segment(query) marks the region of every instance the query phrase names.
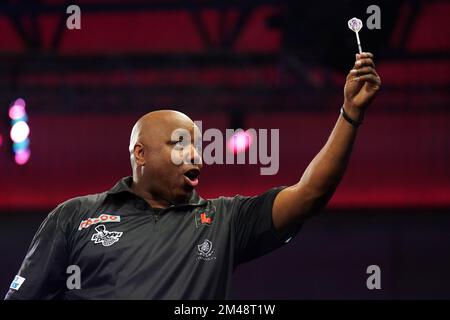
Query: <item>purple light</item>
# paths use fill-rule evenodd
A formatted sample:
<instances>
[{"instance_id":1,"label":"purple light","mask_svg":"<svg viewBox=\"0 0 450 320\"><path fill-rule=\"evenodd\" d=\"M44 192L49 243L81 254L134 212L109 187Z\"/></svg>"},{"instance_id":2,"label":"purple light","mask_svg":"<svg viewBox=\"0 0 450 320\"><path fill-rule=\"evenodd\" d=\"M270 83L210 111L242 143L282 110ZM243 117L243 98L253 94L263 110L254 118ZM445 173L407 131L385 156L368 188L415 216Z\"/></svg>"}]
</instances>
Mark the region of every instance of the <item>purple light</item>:
<instances>
[{"instance_id":1,"label":"purple light","mask_svg":"<svg viewBox=\"0 0 450 320\"><path fill-rule=\"evenodd\" d=\"M248 133L244 131L240 131L238 132L237 132L232 136L228 142L228 149L233 152L235 153L239 153L245 151L252 143L252 136Z\"/></svg>"},{"instance_id":2,"label":"purple light","mask_svg":"<svg viewBox=\"0 0 450 320\"><path fill-rule=\"evenodd\" d=\"M25 121L17 121L12 127L10 132L10 136L13 142L18 143L19 143L25 140L28 136L30 132L30 129L28 125Z\"/></svg>"},{"instance_id":3,"label":"purple light","mask_svg":"<svg viewBox=\"0 0 450 320\"><path fill-rule=\"evenodd\" d=\"M29 161L30 155L30 150L26 149L25 150L21 150L16 153L15 156L15 161L18 165L22 165Z\"/></svg>"},{"instance_id":4,"label":"purple light","mask_svg":"<svg viewBox=\"0 0 450 320\"><path fill-rule=\"evenodd\" d=\"M25 102L23 99L19 98L20 99L17 99L9 109L9 116L12 120L19 119L26 115L25 108Z\"/></svg>"}]
</instances>

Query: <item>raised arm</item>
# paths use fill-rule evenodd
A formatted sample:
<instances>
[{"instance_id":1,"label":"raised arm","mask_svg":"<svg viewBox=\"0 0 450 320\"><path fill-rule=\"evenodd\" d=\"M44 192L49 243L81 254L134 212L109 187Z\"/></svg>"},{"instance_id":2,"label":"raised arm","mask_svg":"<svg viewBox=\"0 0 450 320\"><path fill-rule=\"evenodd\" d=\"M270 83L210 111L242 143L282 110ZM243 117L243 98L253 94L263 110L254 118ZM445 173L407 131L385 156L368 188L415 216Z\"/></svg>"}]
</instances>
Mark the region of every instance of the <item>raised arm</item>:
<instances>
[{"instance_id":1,"label":"raised arm","mask_svg":"<svg viewBox=\"0 0 450 320\"><path fill-rule=\"evenodd\" d=\"M275 199L272 212L274 227L281 233L294 229L307 218L320 211L328 202L342 178L346 169L357 133L358 124L362 121L366 109L373 99L380 88L381 84L380 78L376 72L371 53L356 54L356 59L353 69L349 72L344 89L344 100L343 109L328 140L324 146L311 162L303 174L299 182L281 191Z\"/></svg>"}]
</instances>

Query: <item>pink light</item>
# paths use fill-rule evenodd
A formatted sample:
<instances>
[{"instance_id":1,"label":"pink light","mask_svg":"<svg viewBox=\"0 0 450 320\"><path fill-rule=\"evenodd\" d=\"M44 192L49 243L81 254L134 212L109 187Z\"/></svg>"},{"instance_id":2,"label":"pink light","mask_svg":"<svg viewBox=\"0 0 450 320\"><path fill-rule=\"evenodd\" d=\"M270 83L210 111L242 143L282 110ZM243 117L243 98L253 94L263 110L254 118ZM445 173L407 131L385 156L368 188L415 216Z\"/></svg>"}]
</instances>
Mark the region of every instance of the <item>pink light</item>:
<instances>
[{"instance_id":1,"label":"pink light","mask_svg":"<svg viewBox=\"0 0 450 320\"><path fill-rule=\"evenodd\" d=\"M0 148L2 146L3 140L2 135L0 135Z\"/></svg>"},{"instance_id":2,"label":"pink light","mask_svg":"<svg viewBox=\"0 0 450 320\"><path fill-rule=\"evenodd\" d=\"M26 122L22 121L19 121L13 125L10 132L10 136L13 142L19 143L20 142L24 141L28 136L30 132L29 126L28 126Z\"/></svg>"},{"instance_id":3,"label":"pink light","mask_svg":"<svg viewBox=\"0 0 450 320\"><path fill-rule=\"evenodd\" d=\"M245 151L252 143L252 136L248 133L244 131L238 131L232 136L228 142L228 149L233 152L235 153L239 153Z\"/></svg>"},{"instance_id":4,"label":"pink light","mask_svg":"<svg viewBox=\"0 0 450 320\"><path fill-rule=\"evenodd\" d=\"M18 165L22 165L29 161L30 155L30 150L26 149L27 150L21 150L15 154L15 161Z\"/></svg>"},{"instance_id":5,"label":"pink light","mask_svg":"<svg viewBox=\"0 0 450 320\"><path fill-rule=\"evenodd\" d=\"M9 111L9 117L14 120L14 119L18 119L26 115L25 108L25 100L18 98L10 108Z\"/></svg>"}]
</instances>

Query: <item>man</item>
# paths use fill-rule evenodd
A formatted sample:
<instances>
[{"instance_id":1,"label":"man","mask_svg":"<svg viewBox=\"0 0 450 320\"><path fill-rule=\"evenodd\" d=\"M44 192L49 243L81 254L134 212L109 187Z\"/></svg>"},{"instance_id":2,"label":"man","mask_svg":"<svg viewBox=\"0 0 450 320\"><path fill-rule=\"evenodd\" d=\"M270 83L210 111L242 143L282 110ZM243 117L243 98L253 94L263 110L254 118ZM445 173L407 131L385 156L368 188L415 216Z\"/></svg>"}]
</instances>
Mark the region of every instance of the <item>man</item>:
<instances>
[{"instance_id":1,"label":"man","mask_svg":"<svg viewBox=\"0 0 450 320\"><path fill-rule=\"evenodd\" d=\"M231 273L237 265L265 254L289 241L307 218L319 212L332 196L345 171L356 135L366 109L379 89L381 84L370 53L357 54L354 67L348 74L344 90L344 104L335 126L326 144L309 165L298 183L291 186L274 188L258 196L250 197L235 196L204 200L195 192L202 164L193 137L199 136L198 129L186 115L175 111L166 110L151 112L139 119L133 128L130 141L130 154L133 176L122 179L112 189L102 193L71 199L59 205L44 221L35 235L24 261L5 299L215 299L226 298L229 292Z\"/></svg>"}]
</instances>

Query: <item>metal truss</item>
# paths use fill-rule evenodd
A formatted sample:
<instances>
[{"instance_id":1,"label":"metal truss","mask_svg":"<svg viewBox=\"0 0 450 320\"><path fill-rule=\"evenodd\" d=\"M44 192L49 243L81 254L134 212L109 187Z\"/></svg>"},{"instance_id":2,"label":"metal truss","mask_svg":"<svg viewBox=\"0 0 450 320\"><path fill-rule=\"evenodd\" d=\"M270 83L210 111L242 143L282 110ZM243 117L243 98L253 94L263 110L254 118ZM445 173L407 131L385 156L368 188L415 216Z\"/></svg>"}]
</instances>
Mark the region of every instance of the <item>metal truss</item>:
<instances>
[{"instance_id":1,"label":"metal truss","mask_svg":"<svg viewBox=\"0 0 450 320\"><path fill-rule=\"evenodd\" d=\"M62 75L77 72L93 73L116 70L125 70L129 72L134 70L197 69L220 67L239 69L247 67L287 66L306 65L297 57L283 51L276 53L255 52L250 54L236 52L235 45L247 26L248 22L255 10L264 5L278 6L287 10L294 0L207 0L109 1L77 1L83 13L133 12L182 10L188 12L194 29L204 45L204 51L194 54L190 53L176 54L159 53L125 54L104 56L96 54L82 55L63 55L57 52L65 34L66 9L73 1L63 0L58 3L48 3L43 0L8 0L0 3L0 14L8 18L25 45L26 51L20 54L12 54L0 53L0 90L4 96L26 93L38 102L48 105L60 105L56 100L74 99L81 103L73 110L86 111L92 104L81 102L76 95L82 94L101 104L98 93L106 94L113 98L119 111L123 100L132 100L137 109L143 108L153 101L157 105L164 102L166 96L173 96L173 105L191 105L192 101L203 108L213 105L221 110L241 108L274 109L278 110L282 104L292 109L300 101L320 110L322 96L340 96L341 88L322 89L317 95L308 80L308 67L301 67L297 75L297 85L289 87L254 87L252 84L238 88L216 87L187 87L173 86L142 88L137 85L131 89L129 83L119 87L106 88L102 86L65 88L67 87L20 86L20 75L37 74L55 74ZM406 61L449 60L450 52L411 53L404 50L424 1L407 0L412 9L400 31L400 39L395 47L386 48L378 58L385 60ZM48 47L44 47L39 18L49 14L60 15L59 21L52 33L52 39ZM216 10L219 18L213 30L206 24L201 12L205 10ZM238 12L236 19L230 20L230 9ZM215 30L219 36L215 39L211 36ZM51 94L60 95L51 101ZM427 90L441 90L438 88L427 88ZM399 88L390 88L393 92Z\"/></svg>"}]
</instances>

